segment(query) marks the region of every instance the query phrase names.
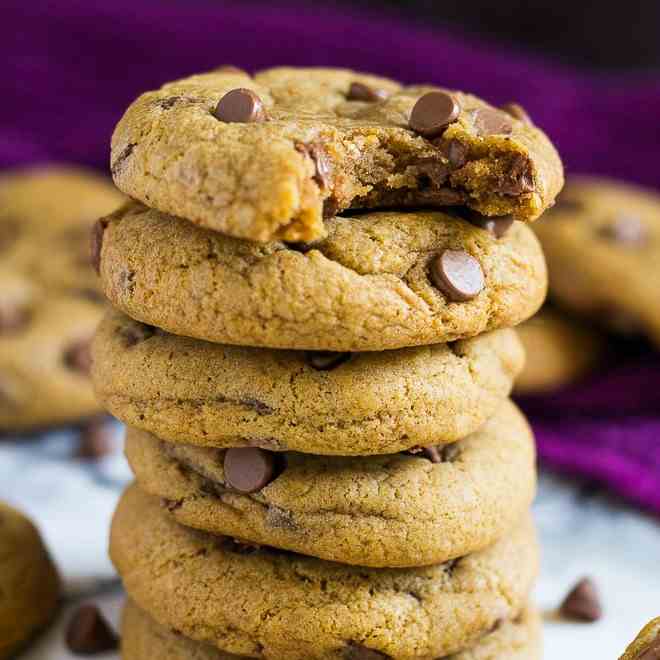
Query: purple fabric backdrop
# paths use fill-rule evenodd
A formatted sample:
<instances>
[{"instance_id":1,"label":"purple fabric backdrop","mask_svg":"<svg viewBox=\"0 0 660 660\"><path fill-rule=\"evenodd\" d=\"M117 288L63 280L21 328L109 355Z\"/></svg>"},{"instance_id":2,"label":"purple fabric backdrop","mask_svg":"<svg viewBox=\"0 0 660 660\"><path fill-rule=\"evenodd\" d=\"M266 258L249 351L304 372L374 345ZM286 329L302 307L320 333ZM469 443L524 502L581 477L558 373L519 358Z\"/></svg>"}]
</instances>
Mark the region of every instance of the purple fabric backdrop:
<instances>
[{"instance_id":1,"label":"purple fabric backdrop","mask_svg":"<svg viewBox=\"0 0 660 660\"><path fill-rule=\"evenodd\" d=\"M0 28L0 54L5 72L0 80L0 167L56 160L81 162L106 169L110 132L125 107L139 92L173 78L228 62L251 70L278 64L349 66L391 76L410 82L429 82L473 91L496 103L519 100L557 144L569 171L594 172L660 187L660 130L660 77L592 76L492 45L462 38L460 34L409 24L383 16L344 13L328 7L300 8L200 0L115 0L107 3L73 0L27 3L22 0L4 0ZM541 457L557 468L597 480L642 506L660 512L660 358L654 357L615 368L586 383L561 394L526 402L538 436Z\"/></svg>"}]
</instances>

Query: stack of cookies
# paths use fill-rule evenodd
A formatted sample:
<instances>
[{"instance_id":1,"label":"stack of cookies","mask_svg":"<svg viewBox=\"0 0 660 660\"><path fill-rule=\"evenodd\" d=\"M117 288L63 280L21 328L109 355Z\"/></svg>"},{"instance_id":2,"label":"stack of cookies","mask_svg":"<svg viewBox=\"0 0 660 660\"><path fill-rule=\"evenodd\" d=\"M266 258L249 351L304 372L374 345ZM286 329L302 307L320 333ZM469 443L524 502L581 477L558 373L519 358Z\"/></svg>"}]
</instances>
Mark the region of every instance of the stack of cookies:
<instances>
[{"instance_id":1,"label":"stack of cookies","mask_svg":"<svg viewBox=\"0 0 660 660\"><path fill-rule=\"evenodd\" d=\"M537 572L537 542L528 511L536 481L533 439L524 417L507 398L525 359L513 326L534 314L545 296L547 278L542 250L527 224L551 205L562 184L562 165L552 145L517 105L499 110L472 96L430 87L402 87L392 81L344 70L274 69L252 76L224 66L142 95L127 111L112 137L112 169L116 184L135 200L98 223L93 243L104 292L116 309L102 322L93 347L93 377L101 402L128 425L126 451L137 482L122 497L113 524L110 552L130 597L123 623L124 660L203 658L335 659L539 658L538 618L527 600Z\"/></svg>"}]
</instances>

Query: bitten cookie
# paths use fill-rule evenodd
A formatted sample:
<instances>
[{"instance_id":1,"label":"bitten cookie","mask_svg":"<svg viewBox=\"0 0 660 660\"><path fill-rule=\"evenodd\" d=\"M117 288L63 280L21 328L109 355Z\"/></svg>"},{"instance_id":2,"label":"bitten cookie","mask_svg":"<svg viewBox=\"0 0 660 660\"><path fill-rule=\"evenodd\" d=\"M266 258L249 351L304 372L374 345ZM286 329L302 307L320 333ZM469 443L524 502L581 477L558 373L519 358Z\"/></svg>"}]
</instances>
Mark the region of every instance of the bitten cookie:
<instances>
[{"instance_id":1,"label":"bitten cookie","mask_svg":"<svg viewBox=\"0 0 660 660\"><path fill-rule=\"evenodd\" d=\"M557 205L536 227L547 257L550 274L550 295L559 305L594 320L615 331L627 334L643 333L660 346L660 194L618 182L586 178L576 178L571 180Z\"/></svg>"},{"instance_id":2,"label":"bitten cookie","mask_svg":"<svg viewBox=\"0 0 660 660\"><path fill-rule=\"evenodd\" d=\"M512 403L506 401L490 421L468 438L446 447L429 447L416 453L358 458L324 457L295 453L274 454L258 448L218 450L165 443L143 431L128 428L125 453L141 488L164 499L165 507L177 521L191 527L335 561L363 566L405 567L434 564L481 550L506 534L521 519L534 497L536 481L534 441L525 419Z\"/></svg>"},{"instance_id":3,"label":"bitten cookie","mask_svg":"<svg viewBox=\"0 0 660 660\"><path fill-rule=\"evenodd\" d=\"M545 307L532 318L519 326L517 330L528 357L522 372L515 381L515 393L519 395L536 394L551 392L579 381L593 371L604 356L606 349L606 339L602 333L588 325L551 307Z\"/></svg>"},{"instance_id":4,"label":"bitten cookie","mask_svg":"<svg viewBox=\"0 0 660 660\"><path fill-rule=\"evenodd\" d=\"M170 335L113 311L101 323L92 348L94 385L100 401L111 413L127 423L150 432L165 440L216 447L260 446L269 449L344 456L395 453L418 445L447 444L476 431L502 405L523 365L524 353L514 330L504 329L447 344L369 353L321 353L248 348L216 344Z\"/></svg>"},{"instance_id":5,"label":"bitten cookie","mask_svg":"<svg viewBox=\"0 0 660 660\"><path fill-rule=\"evenodd\" d=\"M18 431L71 422L100 412L89 382L89 342L103 311L102 298L90 261L89 232L96 218L118 206L123 198L107 181L85 171L58 167L23 171L1 175L0 183L0 431Z\"/></svg>"},{"instance_id":6,"label":"bitten cookie","mask_svg":"<svg viewBox=\"0 0 660 660\"><path fill-rule=\"evenodd\" d=\"M60 593L60 582L55 568L34 525L22 514L0 501L0 660L4 660L14 656L29 640L49 623L56 611Z\"/></svg>"},{"instance_id":7,"label":"bitten cookie","mask_svg":"<svg viewBox=\"0 0 660 660\"><path fill-rule=\"evenodd\" d=\"M122 660L152 660L155 656L161 660L240 660L241 656L231 655L205 643L195 642L172 630L155 622L152 618L136 606L132 601L128 601L124 609L122 620ZM541 626L540 617L533 607L528 606L518 618L500 623L494 632L487 634L471 649L448 656L443 660L541 660ZM371 660L386 659L387 657L367 649L354 647L348 649L342 657L346 660Z\"/></svg>"},{"instance_id":8,"label":"bitten cookie","mask_svg":"<svg viewBox=\"0 0 660 660\"><path fill-rule=\"evenodd\" d=\"M159 90L145 93L128 108L112 138L111 169L117 186L132 197L152 207L236 237L259 240L314 240L324 235L323 218L349 208L376 208L386 206L464 206L486 216L506 216L525 221L536 219L553 202L563 183L562 164L552 144L519 108L498 109L471 95L425 86L403 88L396 82L347 70L276 68L251 76L232 67L168 83Z\"/></svg>"},{"instance_id":9,"label":"bitten cookie","mask_svg":"<svg viewBox=\"0 0 660 660\"><path fill-rule=\"evenodd\" d=\"M123 495L112 523L111 556L130 597L161 624L177 629L186 636L235 654L303 660L344 657L351 646L362 646L390 657L430 660L471 647L500 621L514 618L523 608L538 568L538 549L533 526L529 518L487 550L447 563L424 568L380 569L353 567L262 547L256 550L230 539L191 530L177 524L155 499L133 486Z\"/></svg>"},{"instance_id":10,"label":"bitten cookie","mask_svg":"<svg viewBox=\"0 0 660 660\"><path fill-rule=\"evenodd\" d=\"M499 239L490 232L441 212L369 213L352 218L336 217L327 221L328 237L306 248L277 242L263 244L230 238L133 203L100 221L98 256L104 292L113 304L131 317L173 333L227 344L311 350L354 351L382 350L452 341L521 322L537 311L546 294L547 274L542 250L531 229L517 222Z\"/></svg>"}]
</instances>

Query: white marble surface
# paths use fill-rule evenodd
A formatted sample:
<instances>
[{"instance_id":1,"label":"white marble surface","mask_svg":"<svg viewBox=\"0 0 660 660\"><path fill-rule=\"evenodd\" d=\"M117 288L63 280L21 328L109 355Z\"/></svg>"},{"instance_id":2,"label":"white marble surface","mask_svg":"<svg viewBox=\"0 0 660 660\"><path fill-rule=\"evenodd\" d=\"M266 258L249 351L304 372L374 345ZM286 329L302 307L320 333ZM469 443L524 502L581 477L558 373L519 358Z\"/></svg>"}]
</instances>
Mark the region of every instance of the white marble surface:
<instances>
[{"instance_id":1,"label":"white marble surface","mask_svg":"<svg viewBox=\"0 0 660 660\"><path fill-rule=\"evenodd\" d=\"M646 621L660 614L660 523L584 485L543 475L535 510L544 549L543 568L536 593L537 601L545 613L545 660L615 660ZM106 553L109 520L121 487L131 476L120 452L120 430L117 426L117 452L97 463L86 463L70 459L75 442L70 433L51 434L47 439L20 444L0 443L0 497L27 511L38 522L66 580L69 605L57 625L25 654L25 660L63 660L71 658L64 649L62 628L76 600L94 598L115 624L123 596ZM556 620L552 611L576 579L586 574L594 576L602 591L606 615L599 624L569 624ZM97 658L117 658L112 653Z\"/></svg>"}]
</instances>

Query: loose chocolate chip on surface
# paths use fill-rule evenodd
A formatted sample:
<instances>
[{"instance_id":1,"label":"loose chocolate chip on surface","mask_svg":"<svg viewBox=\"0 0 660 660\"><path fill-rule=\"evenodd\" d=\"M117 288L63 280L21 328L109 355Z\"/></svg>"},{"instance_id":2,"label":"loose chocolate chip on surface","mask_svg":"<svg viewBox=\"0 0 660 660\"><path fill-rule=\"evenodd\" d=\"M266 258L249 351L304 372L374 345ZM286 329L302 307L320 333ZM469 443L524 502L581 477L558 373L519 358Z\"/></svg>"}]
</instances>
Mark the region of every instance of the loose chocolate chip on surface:
<instances>
[{"instance_id":1,"label":"loose chocolate chip on surface","mask_svg":"<svg viewBox=\"0 0 660 660\"><path fill-rule=\"evenodd\" d=\"M326 190L330 188L332 170L332 166L322 146L318 143L311 143L307 144L298 141L295 145L296 150L302 154L308 156L313 161L315 168L315 173L313 178L322 190Z\"/></svg>"},{"instance_id":2,"label":"loose chocolate chip on surface","mask_svg":"<svg viewBox=\"0 0 660 660\"><path fill-rule=\"evenodd\" d=\"M619 214L613 221L601 227L599 233L604 238L623 245L632 247L644 245L648 237L648 231L646 227L637 216L624 214Z\"/></svg>"},{"instance_id":3,"label":"loose chocolate chip on surface","mask_svg":"<svg viewBox=\"0 0 660 660\"><path fill-rule=\"evenodd\" d=\"M110 422L104 419L92 419L82 427L79 437L79 443L75 455L78 458L85 460L93 460L101 458L111 452L113 447L113 431Z\"/></svg>"},{"instance_id":4,"label":"loose chocolate chip on surface","mask_svg":"<svg viewBox=\"0 0 660 660\"><path fill-rule=\"evenodd\" d=\"M643 649L639 655L634 656L634 660L660 660L660 635L648 646L644 649Z\"/></svg>"},{"instance_id":5,"label":"loose chocolate chip on surface","mask_svg":"<svg viewBox=\"0 0 660 660\"><path fill-rule=\"evenodd\" d=\"M345 660L386 660L390 658L390 656L384 654L356 643L351 643L347 648L344 654Z\"/></svg>"},{"instance_id":6,"label":"loose chocolate chip on surface","mask_svg":"<svg viewBox=\"0 0 660 660\"><path fill-rule=\"evenodd\" d=\"M501 108L502 110L511 116L519 120L531 125L533 123L530 116L524 108L520 104L513 102L504 104Z\"/></svg>"},{"instance_id":7,"label":"loose chocolate chip on surface","mask_svg":"<svg viewBox=\"0 0 660 660\"><path fill-rule=\"evenodd\" d=\"M498 134L506 135L511 133L513 127L510 118L504 112L491 108L479 108L474 110L472 116L474 124L481 136L486 136Z\"/></svg>"},{"instance_id":8,"label":"loose chocolate chip on surface","mask_svg":"<svg viewBox=\"0 0 660 660\"><path fill-rule=\"evenodd\" d=\"M347 95L347 99L350 100L368 102L375 102L384 100L389 96L388 92L382 89L374 88L361 82L353 82L350 86Z\"/></svg>"},{"instance_id":9,"label":"loose chocolate chip on surface","mask_svg":"<svg viewBox=\"0 0 660 660\"><path fill-rule=\"evenodd\" d=\"M21 306L7 302L0 301L0 336L5 335L10 335L24 328L29 323L30 317L28 310Z\"/></svg>"},{"instance_id":10,"label":"loose chocolate chip on surface","mask_svg":"<svg viewBox=\"0 0 660 660\"><path fill-rule=\"evenodd\" d=\"M114 650L118 648L118 639L101 613L95 605L89 604L81 607L75 612L70 621L66 631L66 642L69 649L74 655L92 655Z\"/></svg>"},{"instance_id":11,"label":"loose chocolate chip on surface","mask_svg":"<svg viewBox=\"0 0 660 660\"><path fill-rule=\"evenodd\" d=\"M313 368L320 371L329 371L334 369L349 360L351 356L351 353L344 353L320 351L307 353L307 363Z\"/></svg>"},{"instance_id":12,"label":"loose chocolate chip on surface","mask_svg":"<svg viewBox=\"0 0 660 660\"><path fill-rule=\"evenodd\" d=\"M70 368L84 375L89 375L91 368L92 361L91 352L91 339L80 340L70 345L66 350L64 354L64 363Z\"/></svg>"},{"instance_id":13,"label":"loose chocolate chip on surface","mask_svg":"<svg viewBox=\"0 0 660 660\"><path fill-rule=\"evenodd\" d=\"M275 475L275 457L272 453L256 447L243 447L241 448L232 448L226 451L224 459L224 467L225 481L229 486L242 493L252 493L260 490L270 483Z\"/></svg>"},{"instance_id":14,"label":"loose chocolate chip on surface","mask_svg":"<svg viewBox=\"0 0 660 660\"><path fill-rule=\"evenodd\" d=\"M229 92L222 97L218 103L214 112L214 116L221 121L229 123L252 123L265 121L267 117L266 111L260 98L256 93L249 89L241 88L237 88Z\"/></svg>"},{"instance_id":15,"label":"loose chocolate chip on surface","mask_svg":"<svg viewBox=\"0 0 660 660\"><path fill-rule=\"evenodd\" d=\"M409 125L412 130L428 138L435 137L441 134L445 128L457 119L461 110L459 103L451 94L438 90L426 94L417 101L410 114Z\"/></svg>"},{"instance_id":16,"label":"loose chocolate chip on surface","mask_svg":"<svg viewBox=\"0 0 660 660\"><path fill-rule=\"evenodd\" d=\"M102 246L103 242L104 232L108 224L107 220L100 219L93 225L90 236L90 247L91 263L95 271L100 275L100 267Z\"/></svg>"},{"instance_id":17,"label":"loose chocolate chip on surface","mask_svg":"<svg viewBox=\"0 0 660 660\"><path fill-rule=\"evenodd\" d=\"M435 286L446 295L451 302L465 302L473 299L481 292L485 285L485 279L480 263L473 257L465 251L448 249L434 257L430 264L430 273L431 279Z\"/></svg>"},{"instance_id":18,"label":"loose chocolate chip on surface","mask_svg":"<svg viewBox=\"0 0 660 660\"><path fill-rule=\"evenodd\" d=\"M496 238L500 238L505 235L512 225L514 221L512 216L485 216L474 211L470 211L465 214L466 219L473 225L490 233Z\"/></svg>"},{"instance_id":19,"label":"loose chocolate chip on surface","mask_svg":"<svg viewBox=\"0 0 660 660\"><path fill-rule=\"evenodd\" d=\"M595 583L589 578L582 578L573 588L564 599L559 609L560 614L565 618L573 621L594 622L599 620L602 616L602 608L598 592Z\"/></svg>"}]
</instances>

